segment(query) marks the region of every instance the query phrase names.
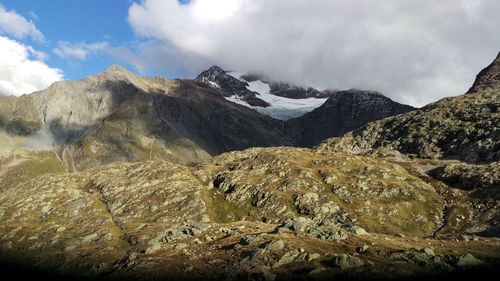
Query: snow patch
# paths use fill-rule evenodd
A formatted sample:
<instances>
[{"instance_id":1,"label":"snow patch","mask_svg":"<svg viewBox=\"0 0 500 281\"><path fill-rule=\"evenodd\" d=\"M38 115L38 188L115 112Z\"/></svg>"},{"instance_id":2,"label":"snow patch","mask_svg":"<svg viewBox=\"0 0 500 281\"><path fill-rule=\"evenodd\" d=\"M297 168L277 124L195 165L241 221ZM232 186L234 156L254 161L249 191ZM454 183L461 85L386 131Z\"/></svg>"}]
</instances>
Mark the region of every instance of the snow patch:
<instances>
[{"instance_id":1,"label":"snow patch","mask_svg":"<svg viewBox=\"0 0 500 281\"><path fill-rule=\"evenodd\" d=\"M269 84L258 80L253 82L248 82L241 78L242 74L234 72L227 73L236 78L249 84L247 88L251 91L258 93L257 97L271 105L265 108L263 107L252 106L242 100L237 96L226 97L227 100L253 109L262 114L270 116L273 118L286 121L287 120L305 115L306 113L310 112L324 104L328 98L318 98L294 99L282 97L270 94L271 90Z\"/></svg>"},{"instance_id":2,"label":"snow patch","mask_svg":"<svg viewBox=\"0 0 500 281\"><path fill-rule=\"evenodd\" d=\"M251 91L253 91L258 93L261 95L270 95L271 88L270 88L269 84L265 83L261 81L257 80L257 81L247 83L250 85L246 88L249 89Z\"/></svg>"},{"instance_id":3,"label":"snow patch","mask_svg":"<svg viewBox=\"0 0 500 281\"><path fill-rule=\"evenodd\" d=\"M229 97L225 97L225 99L234 103L238 104L251 108L256 108L254 107L249 105L246 101L242 100L239 96L235 95Z\"/></svg>"},{"instance_id":4,"label":"snow patch","mask_svg":"<svg viewBox=\"0 0 500 281\"><path fill-rule=\"evenodd\" d=\"M217 83L212 81L208 81L208 83L211 87L216 89L220 89L220 87Z\"/></svg>"}]
</instances>

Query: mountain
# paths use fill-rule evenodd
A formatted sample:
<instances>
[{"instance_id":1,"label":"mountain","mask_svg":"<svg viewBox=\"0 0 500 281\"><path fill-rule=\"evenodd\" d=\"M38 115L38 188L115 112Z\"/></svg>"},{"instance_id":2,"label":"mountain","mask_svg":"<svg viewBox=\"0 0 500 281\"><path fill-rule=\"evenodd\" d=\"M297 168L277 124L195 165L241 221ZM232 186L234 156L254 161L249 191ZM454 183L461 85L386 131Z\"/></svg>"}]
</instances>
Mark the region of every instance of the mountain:
<instances>
[{"instance_id":1,"label":"mountain","mask_svg":"<svg viewBox=\"0 0 500 281\"><path fill-rule=\"evenodd\" d=\"M389 99L377 92L351 89L352 90L338 91L328 90L320 91L311 87L307 88L299 87L289 83L269 81L261 75L251 74L244 75L234 72L227 72L218 66L214 66L199 75L196 80L216 90L229 101L251 108L262 114L284 121L283 129L293 140L295 145L299 146L312 147L329 137L340 136L346 132L356 129L372 121L414 110L411 106L403 105ZM256 98L265 102L265 107L248 101L248 97Z\"/></svg>"},{"instance_id":2,"label":"mountain","mask_svg":"<svg viewBox=\"0 0 500 281\"><path fill-rule=\"evenodd\" d=\"M289 84L281 83L280 84L267 82L262 76L254 75L245 75L235 72L228 72L217 66L213 66L202 73L195 79L220 92L229 101L246 106L264 114L280 120L287 120L294 117L298 117L318 107L326 101L326 98L303 97L307 90Z\"/></svg>"},{"instance_id":3,"label":"mountain","mask_svg":"<svg viewBox=\"0 0 500 281\"><path fill-rule=\"evenodd\" d=\"M340 139L331 139L322 144L322 149L331 149L365 151L381 148L387 148L422 158L441 159L455 159L470 163L488 163L500 160L500 78L499 55L490 66L481 71L468 94L444 99L403 115L393 116L367 125L348 134Z\"/></svg>"},{"instance_id":4,"label":"mountain","mask_svg":"<svg viewBox=\"0 0 500 281\"><path fill-rule=\"evenodd\" d=\"M422 277L475 277L479 274L497 274L500 263L500 173L498 157L499 89L496 79L499 70L491 66L479 74L473 92L460 96L447 98L417 110L399 105L375 92L334 92L323 105L299 118L280 121L228 100L222 90L199 81L139 77L116 65L102 73L79 81L60 82L43 91L17 98L0 98L0 232L0 260L21 269L17 276L35 268L62 275L65 279L85 278L165 280L174 277L179 280L289 280L376 279ZM352 119L384 118L374 109L387 110L383 114L405 113L374 121L336 138L331 138L314 148L290 147L297 142L320 137L326 127L341 131L357 125ZM300 137L296 126L310 126L311 134ZM255 147L232 151L234 147L271 146L276 147ZM327 120L317 126L312 120Z\"/></svg>"},{"instance_id":5,"label":"mountain","mask_svg":"<svg viewBox=\"0 0 500 281\"><path fill-rule=\"evenodd\" d=\"M18 98L0 98L0 127L4 132L5 143L16 138L16 144L35 149L57 149L58 157L68 165L79 170L102 164L120 161L135 161L151 159L165 159L181 164L197 163L207 160L212 155L219 154L226 151L258 146L286 145L291 143L288 139L278 128L280 122L229 102L213 91L199 86L195 82L188 80L168 81L160 77L146 78L140 77L119 66L113 66L104 72L78 81L63 81L54 83L48 89Z\"/></svg>"},{"instance_id":6,"label":"mountain","mask_svg":"<svg viewBox=\"0 0 500 281\"><path fill-rule=\"evenodd\" d=\"M203 162L212 156L228 151L260 146L275 146L288 145L313 146L328 137L339 136L346 131L360 127L370 121L410 110L410 107L397 104L377 93L357 91L319 92L281 83L279 93L297 94L291 99L273 94L276 83L253 80L249 82L233 73L228 73L217 66L201 73L196 80L179 80L169 81L159 77L140 77L115 64L104 72L82 80L56 82L47 89L18 98L12 97L0 97L0 155L7 155L20 148L35 150L55 150L57 158L65 164L67 170L82 170L111 162L164 159L181 164L193 164ZM302 98L306 93L315 93L312 97ZM288 121L278 120L303 115Z\"/></svg>"}]
</instances>

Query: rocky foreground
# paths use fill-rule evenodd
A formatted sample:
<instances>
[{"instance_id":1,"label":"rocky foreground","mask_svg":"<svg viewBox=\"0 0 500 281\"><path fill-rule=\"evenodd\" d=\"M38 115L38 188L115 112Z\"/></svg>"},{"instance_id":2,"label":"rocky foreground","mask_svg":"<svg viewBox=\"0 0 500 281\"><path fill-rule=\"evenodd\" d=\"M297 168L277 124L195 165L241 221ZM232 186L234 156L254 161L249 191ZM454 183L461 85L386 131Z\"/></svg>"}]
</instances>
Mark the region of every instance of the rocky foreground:
<instances>
[{"instance_id":1,"label":"rocky foreground","mask_svg":"<svg viewBox=\"0 0 500 281\"><path fill-rule=\"evenodd\" d=\"M390 158L380 159L368 156L294 148L256 148L249 150L224 154L215 158L208 164L190 168L161 161L134 163L117 163L77 173L44 174L28 180L19 175L22 181L0 192L0 238L3 257L59 272L93 277L155 279L171 277L186 279L320 279L338 275L345 277L402 277L451 272L485 266L497 266L500 261L500 239L487 234L497 234L498 201L480 193L477 188L453 188L433 178L435 168L452 161ZM489 174L496 190L500 181L499 169L492 169ZM39 155L38 162L48 156Z\"/></svg>"}]
</instances>

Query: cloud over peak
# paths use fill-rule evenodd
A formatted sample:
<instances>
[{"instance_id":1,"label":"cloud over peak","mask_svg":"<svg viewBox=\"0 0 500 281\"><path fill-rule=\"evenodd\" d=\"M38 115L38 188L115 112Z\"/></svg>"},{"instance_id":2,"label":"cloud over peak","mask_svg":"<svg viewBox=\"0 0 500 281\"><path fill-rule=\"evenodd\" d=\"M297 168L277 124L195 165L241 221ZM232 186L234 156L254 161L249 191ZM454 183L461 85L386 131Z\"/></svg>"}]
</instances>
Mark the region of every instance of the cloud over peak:
<instances>
[{"instance_id":1,"label":"cloud over peak","mask_svg":"<svg viewBox=\"0 0 500 281\"><path fill-rule=\"evenodd\" d=\"M395 100L419 106L445 96L462 94L467 90L479 70L490 62L500 47L500 39L497 35L500 19L496 14L500 7L500 1L478 0L389 0L381 1L359 0L348 1L334 0L298 1L280 0L194 0L182 3L177 0L145 0L140 3L133 3L129 10L129 22L138 36L157 42L158 46L178 50L164 53L181 53L186 57L201 57L200 63L196 68L197 72L212 62L234 70L264 72L273 78L324 88L361 88L381 91ZM176 58L158 57L170 68L182 68L186 66L167 64Z\"/></svg>"}]
</instances>

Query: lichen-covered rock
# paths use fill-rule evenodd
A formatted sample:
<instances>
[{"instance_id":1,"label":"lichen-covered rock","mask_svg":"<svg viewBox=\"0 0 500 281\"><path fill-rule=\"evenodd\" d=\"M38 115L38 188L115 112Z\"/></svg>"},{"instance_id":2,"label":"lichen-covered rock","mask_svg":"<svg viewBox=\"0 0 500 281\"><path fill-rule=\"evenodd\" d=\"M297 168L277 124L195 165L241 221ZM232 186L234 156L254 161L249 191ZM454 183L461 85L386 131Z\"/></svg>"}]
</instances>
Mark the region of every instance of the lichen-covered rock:
<instances>
[{"instance_id":1,"label":"lichen-covered rock","mask_svg":"<svg viewBox=\"0 0 500 281\"><path fill-rule=\"evenodd\" d=\"M464 268L473 267L483 266L485 263L481 260L476 258L472 255L469 253L460 257L459 258L457 262L457 266L460 267Z\"/></svg>"},{"instance_id":2,"label":"lichen-covered rock","mask_svg":"<svg viewBox=\"0 0 500 281\"><path fill-rule=\"evenodd\" d=\"M479 165L460 163L456 163L443 166L434 169L428 172L432 176L437 179L443 181L452 186L469 190L476 189L495 189L497 190L496 194L500 196L500 170L500 162L491 162L493 163Z\"/></svg>"},{"instance_id":3,"label":"lichen-covered rock","mask_svg":"<svg viewBox=\"0 0 500 281\"><path fill-rule=\"evenodd\" d=\"M342 153L317 153L308 149L286 148L256 148L243 151L227 153L214 158L204 169L212 172L213 192L217 202L223 201L239 208L226 208L234 218L249 220L260 220L264 217L267 222L282 223L287 220L299 216L307 217L333 225L338 224L357 225L371 231L391 233L400 233L403 228L409 227L406 220L412 220L421 226L413 230L429 236L436 225L435 216L440 216L439 211L445 202L431 185L399 164L376 160L370 157L355 156ZM418 210L420 217L416 213L410 210Z\"/></svg>"}]
</instances>

